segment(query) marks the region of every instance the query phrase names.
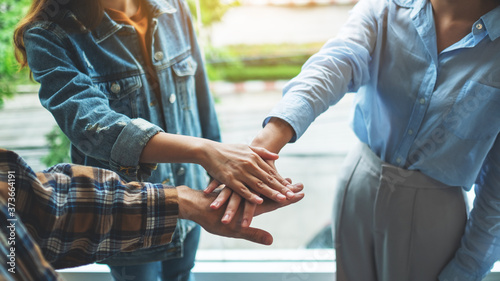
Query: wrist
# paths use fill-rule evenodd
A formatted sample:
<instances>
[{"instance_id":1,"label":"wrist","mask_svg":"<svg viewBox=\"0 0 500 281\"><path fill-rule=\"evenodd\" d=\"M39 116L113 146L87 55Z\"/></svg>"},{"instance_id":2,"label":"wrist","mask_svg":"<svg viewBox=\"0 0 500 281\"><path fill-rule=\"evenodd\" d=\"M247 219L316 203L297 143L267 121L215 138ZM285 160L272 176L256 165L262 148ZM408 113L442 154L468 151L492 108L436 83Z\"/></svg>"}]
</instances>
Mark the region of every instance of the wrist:
<instances>
[{"instance_id":1,"label":"wrist","mask_svg":"<svg viewBox=\"0 0 500 281\"><path fill-rule=\"evenodd\" d=\"M252 142L252 146L262 147L272 152L277 153L291 140L295 133L293 129L290 124L280 118L272 117L266 125L257 135Z\"/></svg>"},{"instance_id":2,"label":"wrist","mask_svg":"<svg viewBox=\"0 0 500 281\"><path fill-rule=\"evenodd\" d=\"M183 219L192 220L193 220L194 213L195 213L193 208L196 207L196 203L194 202L195 198L194 193L195 191L186 186L178 186L176 188L178 196L178 202L179 218Z\"/></svg>"},{"instance_id":3,"label":"wrist","mask_svg":"<svg viewBox=\"0 0 500 281\"><path fill-rule=\"evenodd\" d=\"M194 161L193 162L200 165L205 168L208 163L210 163L211 159L210 155L210 151L213 147L213 145L218 144L215 142L210 140L199 138L195 145L194 145L192 149L194 157Z\"/></svg>"}]
</instances>

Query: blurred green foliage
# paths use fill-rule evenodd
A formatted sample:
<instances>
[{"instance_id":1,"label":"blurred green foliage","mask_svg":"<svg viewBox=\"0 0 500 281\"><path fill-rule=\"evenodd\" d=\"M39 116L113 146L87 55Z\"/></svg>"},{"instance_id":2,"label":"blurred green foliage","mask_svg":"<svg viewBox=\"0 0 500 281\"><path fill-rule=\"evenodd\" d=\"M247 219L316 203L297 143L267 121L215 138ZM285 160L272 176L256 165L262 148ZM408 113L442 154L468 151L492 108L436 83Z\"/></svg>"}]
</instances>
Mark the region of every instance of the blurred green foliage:
<instances>
[{"instance_id":1,"label":"blurred green foliage","mask_svg":"<svg viewBox=\"0 0 500 281\"><path fill-rule=\"evenodd\" d=\"M206 48L206 62L208 75L210 80L221 80L233 82L238 82L250 80L287 80L296 76L300 71L302 66L312 54L316 53L324 43L308 43L306 44L274 44L252 45L239 45L229 46L222 48Z\"/></svg>"},{"instance_id":2,"label":"blurred green foliage","mask_svg":"<svg viewBox=\"0 0 500 281\"><path fill-rule=\"evenodd\" d=\"M52 130L45 136L48 142L49 148L49 154L45 156L45 157L41 159L42 163L49 167L59 163L70 163L71 161L69 152L70 150L70 141L58 126L54 126Z\"/></svg>"},{"instance_id":3,"label":"blurred green foliage","mask_svg":"<svg viewBox=\"0 0 500 281\"><path fill-rule=\"evenodd\" d=\"M225 3L220 0L200 0L200 6L202 22L203 26L209 27L216 22L220 21L229 8L239 5L239 1L227 2ZM196 4L195 0L187 0L189 7L194 18L196 19L197 15Z\"/></svg>"},{"instance_id":4,"label":"blurred green foliage","mask_svg":"<svg viewBox=\"0 0 500 281\"><path fill-rule=\"evenodd\" d=\"M0 107L3 105L4 99L13 95L13 82L21 76L26 74L26 72L20 73L18 71L18 65L15 59L14 53L13 40L12 38L15 27L22 17L27 11L31 2L30 0L3 0L0 4Z\"/></svg>"}]
</instances>

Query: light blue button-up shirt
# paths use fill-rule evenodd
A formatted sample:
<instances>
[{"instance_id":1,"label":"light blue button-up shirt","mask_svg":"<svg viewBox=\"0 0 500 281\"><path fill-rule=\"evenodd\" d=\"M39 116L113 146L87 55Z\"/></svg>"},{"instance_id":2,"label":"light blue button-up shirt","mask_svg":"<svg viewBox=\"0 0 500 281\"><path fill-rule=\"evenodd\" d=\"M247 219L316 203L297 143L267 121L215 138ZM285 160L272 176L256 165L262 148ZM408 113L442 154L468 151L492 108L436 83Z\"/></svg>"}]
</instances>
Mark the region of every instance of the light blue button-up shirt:
<instances>
[{"instance_id":1,"label":"light blue button-up shirt","mask_svg":"<svg viewBox=\"0 0 500 281\"><path fill-rule=\"evenodd\" d=\"M484 15L471 26L471 33L438 54L431 2L424 0L361 0L352 11L348 21L343 27L337 37L328 41L320 51L308 60L300 74L285 86L283 98L271 112L268 117L278 117L290 123L298 139L316 117L338 102L346 92L355 92L355 104L352 125L354 132L361 141L368 144L381 159L396 166L419 171L448 185L461 186L468 190L476 183L476 201L460 248L456 256L440 275L440 280L480 280L500 257L500 41L500 6Z\"/></svg>"}]
</instances>

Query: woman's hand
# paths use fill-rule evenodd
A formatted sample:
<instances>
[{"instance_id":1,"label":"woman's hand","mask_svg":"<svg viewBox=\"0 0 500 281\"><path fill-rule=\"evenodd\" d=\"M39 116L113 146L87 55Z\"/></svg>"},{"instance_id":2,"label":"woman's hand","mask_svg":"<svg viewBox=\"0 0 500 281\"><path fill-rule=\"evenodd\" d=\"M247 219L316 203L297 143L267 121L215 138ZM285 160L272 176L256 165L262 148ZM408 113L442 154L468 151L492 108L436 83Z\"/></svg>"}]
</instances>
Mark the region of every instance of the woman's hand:
<instances>
[{"instance_id":1,"label":"woman's hand","mask_svg":"<svg viewBox=\"0 0 500 281\"><path fill-rule=\"evenodd\" d=\"M240 207L242 201L244 201L243 213L241 220L241 227L249 227L255 214L256 209L257 205L250 202L242 199L239 195L235 193L230 189L226 188L222 185L220 185L221 191L209 207L216 210L223 206L229 200L226 206L224 214L222 217L221 222L224 224L229 224L233 219L235 215ZM295 193L301 192L303 189L303 184L300 183L292 185L291 191ZM291 185L291 179L286 179Z\"/></svg>"},{"instance_id":2,"label":"woman's hand","mask_svg":"<svg viewBox=\"0 0 500 281\"><path fill-rule=\"evenodd\" d=\"M261 204L264 200L257 194L260 194L277 202L281 202L293 198L294 194L291 190L292 186L278 174L275 168L265 160L273 161L278 159L278 155L262 148L236 144L226 144L211 142L210 146L206 147L207 156L202 165L215 180L210 183L205 192L210 193L221 184L225 184L225 186L230 188L244 199L249 201L254 204Z\"/></svg>"}]
</instances>

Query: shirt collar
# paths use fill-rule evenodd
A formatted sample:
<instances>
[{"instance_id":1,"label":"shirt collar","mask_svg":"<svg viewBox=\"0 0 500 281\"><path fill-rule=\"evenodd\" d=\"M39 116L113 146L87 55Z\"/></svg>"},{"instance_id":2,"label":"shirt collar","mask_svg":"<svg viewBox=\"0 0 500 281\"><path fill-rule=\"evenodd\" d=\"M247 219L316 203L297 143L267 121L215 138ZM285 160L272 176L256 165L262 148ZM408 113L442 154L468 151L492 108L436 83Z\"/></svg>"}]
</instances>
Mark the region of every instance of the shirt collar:
<instances>
[{"instance_id":1,"label":"shirt collar","mask_svg":"<svg viewBox=\"0 0 500 281\"><path fill-rule=\"evenodd\" d=\"M111 36L124 26L116 22L105 12L101 24L92 32L95 38L98 44ZM166 1L146 0L147 5L151 12L152 18L156 18L163 14L174 14L178 10Z\"/></svg>"},{"instance_id":2,"label":"shirt collar","mask_svg":"<svg viewBox=\"0 0 500 281\"><path fill-rule=\"evenodd\" d=\"M393 0L395 4L396 4L402 7L409 8L415 8L419 10L420 9L426 4L428 0Z\"/></svg>"},{"instance_id":3,"label":"shirt collar","mask_svg":"<svg viewBox=\"0 0 500 281\"><path fill-rule=\"evenodd\" d=\"M499 6L497 7L481 17L480 22L481 20L486 30L492 42L500 37L500 25L498 24L500 21L500 6Z\"/></svg>"},{"instance_id":4,"label":"shirt collar","mask_svg":"<svg viewBox=\"0 0 500 281\"><path fill-rule=\"evenodd\" d=\"M479 23L483 25L487 32L489 37L493 41L500 37L500 25L497 23L500 22L500 6L497 7L481 17L472 27L474 33L475 26ZM416 15L419 11L423 9L426 4L427 4L428 0L393 0L396 4L402 7L415 9L414 10L411 15Z\"/></svg>"}]
</instances>

